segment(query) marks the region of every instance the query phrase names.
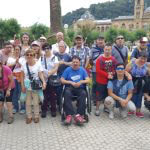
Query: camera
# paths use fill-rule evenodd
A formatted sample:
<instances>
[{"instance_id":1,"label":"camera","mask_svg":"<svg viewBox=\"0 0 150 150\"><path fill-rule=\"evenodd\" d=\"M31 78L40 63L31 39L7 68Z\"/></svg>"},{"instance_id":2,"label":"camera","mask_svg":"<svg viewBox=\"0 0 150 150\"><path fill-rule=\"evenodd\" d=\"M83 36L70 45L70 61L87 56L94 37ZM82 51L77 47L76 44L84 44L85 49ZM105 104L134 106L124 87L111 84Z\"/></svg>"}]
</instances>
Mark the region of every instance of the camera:
<instances>
[{"instance_id":1,"label":"camera","mask_svg":"<svg viewBox=\"0 0 150 150\"><path fill-rule=\"evenodd\" d=\"M42 82L39 80L32 80L31 85L32 90L38 90L42 89Z\"/></svg>"}]
</instances>

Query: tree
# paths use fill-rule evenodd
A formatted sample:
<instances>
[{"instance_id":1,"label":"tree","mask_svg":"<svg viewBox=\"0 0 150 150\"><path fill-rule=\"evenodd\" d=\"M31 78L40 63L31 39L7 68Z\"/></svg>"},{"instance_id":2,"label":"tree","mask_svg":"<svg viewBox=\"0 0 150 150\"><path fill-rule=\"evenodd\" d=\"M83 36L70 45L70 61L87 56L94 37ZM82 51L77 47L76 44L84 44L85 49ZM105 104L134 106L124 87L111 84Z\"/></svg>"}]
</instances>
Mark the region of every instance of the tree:
<instances>
[{"instance_id":1,"label":"tree","mask_svg":"<svg viewBox=\"0 0 150 150\"><path fill-rule=\"evenodd\" d=\"M35 24L31 26L30 32L32 35L34 40L39 38L41 35L47 36L49 32L49 28L46 26L42 24L35 23Z\"/></svg>"},{"instance_id":2,"label":"tree","mask_svg":"<svg viewBox=\"0 0 150 150\"><path fill-rule=\"evenodd\" d=\"M142 37L146 37L147 35L144 29L137 29L135 32L135 36L136 40L140 40Z\"/></svg>"},{"instance_id":3,"label":"tree","mask_svg":"<svg viewBox=\"0 0 150 150\"><path fill-rule=\"evenodd\" d=\"M62 26L61 15L61 9L60 0L50 0L50 17L51 31L53 33L57 33L57 32L62 30Z\"/></svg>"}]
</instances>

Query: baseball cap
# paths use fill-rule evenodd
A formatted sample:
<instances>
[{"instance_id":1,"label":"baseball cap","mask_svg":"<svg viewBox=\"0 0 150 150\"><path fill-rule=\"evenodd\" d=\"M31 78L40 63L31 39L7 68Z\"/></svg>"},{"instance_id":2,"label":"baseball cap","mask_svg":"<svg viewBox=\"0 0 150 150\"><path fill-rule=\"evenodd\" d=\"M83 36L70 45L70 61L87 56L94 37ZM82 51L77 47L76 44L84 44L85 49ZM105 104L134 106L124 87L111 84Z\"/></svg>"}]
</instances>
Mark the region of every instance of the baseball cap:
<instances>
[{"instance_id":1,"label":"baseball cap","mask_svg":"<svg viewBox=\"0 0 150 150\"><path fill-rule=\"evenodd\" d=\"M40 43L37 41L33 41L31 45L31 46L36 45L40 47Z\"/></svg>"},{"instance_id":2,"label":"baseball cap","mask_svg":"<svg viewBox=\"0 0 150 150\"><path fill-rule=\"evenodd\" d=\"M42 40L46 40L46 37L42 36L38 39Z\"/></svg>"},{"instance_id":3,"label":"baseball cap","mask_svg":"<svg viewBox=\"0 0 150 150\"><path fill-rule=\"evenodd\" d=\"M140 40L140 42L148 42L148 38L146 37L142 37Z\"/></svg>"},{"instance_id":4,"label":"baseball cap","mask_svg":"<svg viewBox=\"0 0 150 150\"><path fill-rule=\"evenodd\" d=\"M74 38L77 39L83 39L82 35L78 35Z\"/></svg>"}]
</instances>

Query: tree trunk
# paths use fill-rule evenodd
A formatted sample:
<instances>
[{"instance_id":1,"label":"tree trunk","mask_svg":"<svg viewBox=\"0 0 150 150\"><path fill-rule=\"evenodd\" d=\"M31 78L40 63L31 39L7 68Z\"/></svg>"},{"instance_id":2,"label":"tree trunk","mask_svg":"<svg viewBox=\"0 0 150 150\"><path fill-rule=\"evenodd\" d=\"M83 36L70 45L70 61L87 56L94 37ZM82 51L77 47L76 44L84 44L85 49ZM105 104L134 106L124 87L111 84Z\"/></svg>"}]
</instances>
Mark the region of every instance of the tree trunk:
<instances>
[{"instance_id":1,"label":"tree trunk","mask_svg":"<svg viewBox=\"0 0 150 150\"><path fill-rule=\"evenodd\" d=\"M56 33L62 30L62 24L61 15L61 11L60 0L50 0L50 17L51 31L52 33Z\"/></svg>"}]
</instances>

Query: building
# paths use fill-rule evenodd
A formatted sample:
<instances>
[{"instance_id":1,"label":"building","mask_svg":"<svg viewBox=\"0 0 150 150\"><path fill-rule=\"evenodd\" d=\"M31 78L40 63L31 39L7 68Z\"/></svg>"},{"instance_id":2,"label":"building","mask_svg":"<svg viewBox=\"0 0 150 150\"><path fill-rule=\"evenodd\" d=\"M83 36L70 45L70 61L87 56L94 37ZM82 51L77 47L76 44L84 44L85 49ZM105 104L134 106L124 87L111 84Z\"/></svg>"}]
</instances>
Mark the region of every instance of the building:
<instances>
[{"instance_id":1,"label":"building","mask_svg":"<svg viewBox=\"0 0 150 150\"><path fill-rule=\"evenodd\" d=\"M122 28L130 30L138 29L139 28L143 28L145 29L150 27L150 7L144 9L144 0L135 0L134 15L132 16L119 16L116 18L112 19L94 20L94 18L90 13L89 11L86 11L77 22L80 21L86 20L90 20L94 22L96 26L96 27L100 32L104 32L106 31L112 26L116 28Z\"/></svg>"}]
</instances>

